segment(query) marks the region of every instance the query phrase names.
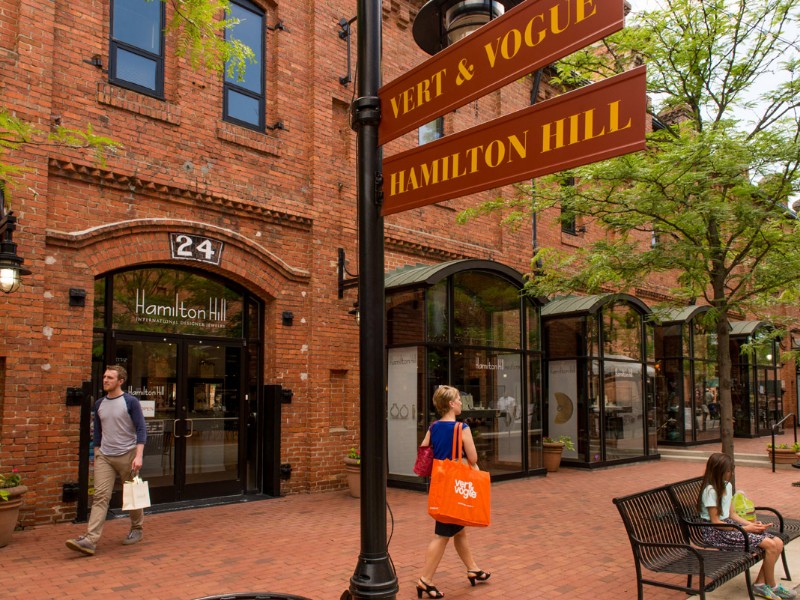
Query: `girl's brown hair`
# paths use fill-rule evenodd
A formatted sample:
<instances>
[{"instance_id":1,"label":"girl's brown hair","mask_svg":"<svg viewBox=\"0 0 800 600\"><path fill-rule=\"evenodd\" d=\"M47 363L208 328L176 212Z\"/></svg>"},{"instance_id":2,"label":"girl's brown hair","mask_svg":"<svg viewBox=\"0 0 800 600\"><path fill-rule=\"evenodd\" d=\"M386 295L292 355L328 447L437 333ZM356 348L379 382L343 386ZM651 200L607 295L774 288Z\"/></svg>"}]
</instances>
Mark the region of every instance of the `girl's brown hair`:
<instances>
[{"instance_id":1,"label":"girl's brown hair","mask_svg":"<svg viewBox=\"0 0 800 600\"><path fill-rule=\"evenodd\" d=\"M440 417L442 416L451 409L450 402L460 399L460 393L456 388L446 385L442 385L437 388L433 396L433 404Z\"/></svg>"},{"instance_id":2,"label":"girl's brown hair","mask_svg":"<svg viewBox=\"0 0 800 600\"><path fill-rule=\"evenodd\" d=\"M702 495L706 488L710 485L714 488L717 496L717 506L718 514L722 515L722 498L725 491L726 477L728 473L733 471L734 462L728 455L721 453L714 453L709 458L707 462L700 493L698 500L698 509L702 508Z\"/></svg>"}]
</instances>

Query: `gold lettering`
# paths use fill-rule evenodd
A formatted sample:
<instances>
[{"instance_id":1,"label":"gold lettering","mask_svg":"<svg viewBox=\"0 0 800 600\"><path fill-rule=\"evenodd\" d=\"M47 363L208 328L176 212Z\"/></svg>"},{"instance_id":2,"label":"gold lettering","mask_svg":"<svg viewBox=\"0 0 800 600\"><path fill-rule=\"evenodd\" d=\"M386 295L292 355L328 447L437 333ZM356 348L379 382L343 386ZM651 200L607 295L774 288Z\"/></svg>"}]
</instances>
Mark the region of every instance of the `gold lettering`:
<instances>
[{"instance_id":1,"label":"gold lettering","mask_svg":"<svg viewBox=\"0 0 800 600\"><path fill-rule=\"evenodd\" d=\"M479 151L483 149L482 145L467 149L465 153L467 157L471 159L470 162L471 167L470 169L470 173L474 173L478 171L478 161Z\"/></svg>"},{"instance_id":2,"label":"gold lettering","mask_svg":"<svg viewBox=\"0 0 800 600\"><path fill-rule=\"evenodd\" d=\"M542 153L548 152L554 149L558 149L564 146L564 119L560 119L554 123L547 123L542 126L543 132L543 146ZM555 125L555 131L551 133L551 126ZM555 143L551 148L551 141Z\"/></svg>"},{"instance_id":3,"label":"gold lettering","mask_svg":"<svg viewBox=\"0 0 800 600\"><path fill-rule=\"evenodd\" d=\"M420 81L417 85L417 105L423 105L431 100L430 89L430 80L426 79L427 80Z\"/></svg>"},{"instance_id":4,"label":"gold lettering","mask_svg":"<svg viewBox=\"0 0 800 600\"><path fill-rule=\"evenodd\" d=\"M560 20L559 16L560 10L559 11L560 5L553 6L550 10L551 14L551 23L550 30L555 34L563 33L570 26L571 10L570 1L565 2L567 9L566 23L563 27L559 28L560 24Z\"/></svg>"},{"instance_id":5,"label":"gold lettering","mask_svg":"<svg viewBox=\"0 0 800 600\"><path fill-rule=\"evenodd\" d=\"M503 57L507 60L512 59L518 53L521 48L522 42L522 35L518 30L512 29L503 37L502 52ZM509 52L509 37L513 38L513 52Z\"/></svg>"},{"instance_id":6,"label":"gold lettering","mask_svg":"<svg viewBox=\"0 0 800 600\"><path fill-rule=\"evenodd\" d=\"M580 114L576 114L569 117L570 121L570 125L569 129L570 137L569 145L575 144L580 141L579 136L580 127L579 129Z\"/></svg>"},{"instance_id":7,"label":"gold lettering","mask_svg":"<svg viewBox=\"0 0 800 600\"><path fill-rule=\"evenodd\" d=\"M446 156L441 159L442 167L441 171L442 175L442 182L448 181L450 177L449 178L450 173L449 169L450 157Z\"/></svg>"},{"instance_id":8,"label":"gold lettering","mask_svg":"<svg viewBox=\"0 0 800 600\"><path fill-rule=\"evenodd\" d=\"M535 47L545 39L546 33L546 28L538 31L538 38L534 43L532 35L534 22L538 19L544 24L545 22L544 14L540 14L533 17L528 23L525 30L525 44L530 47Z\"/></svg>"},{"instance_id":9,"label":"gold lettering","mask_svg":"<svg viewBox=\"0 0 800 600\"><path fill-rule=\"evenodd\" d=\"M577 0L577 12L575 22L576 24L581 22L587 18L596 15L597 11L597 8L594 3L594 0ZM587 15L586 8L588 6L592 6L591 11Z\"/></svg>"},{"instance_id":10,"label":"gold lettering","mask_svg":"<svg viewBox=\"0 0 800 600\"><path fill-rule=\"evenodd\" d=\"M437 159L430 164L421 164L422 176L422 182L423 186L430 186L439 183L439 160Z\"/></svg>"},{"instance_id":11,"label":"gold lettering","mask_svg":"<svg viewBox=\"0 0 800 600\"><path fill-rule=\"evenodd\" d=\"M403 114L406 114L415 108L413 90L414 92L414 88L409 88L403 92L402 96L403 100Z\"/></svg>"},{"instance_id":12,"label":"gold lettering","mask_svg":"<svg viewBox=\"0 0 800 600\"><path fill-rule=\"evenodd\" d=\"M489 145L486 150L484 159L486 164L491 168L495 168L502 163L505 157L505 146L498 140L493 140Z\"/></svg>"},{"instance_id":13,"label":"gold lettering","mask_svg":"<svg viewBox=\"0 0 800 600\"><path fill-rule=\"evenodd\" d=\"M394 97L390 100L394 116L396 119L399 115L399 97Z\"/></svg>"},{"instance_id":14,"label":"gold lettering","mask_svg":"<svg viewBox=\"0 0 800 600\"><path fill-rule=\"evenodd\" d=\"M616 101L609 104L609 133L615 132L630 128L632 127L632 120L629 118L626 125L622 127L619 126L619 107L620 101Z\"/></svg>"},{"instance_id":15,"label":"gold lettering","mask_svg":"<svg viewBox=\"0 0 800 600\"><path fill-rule=\"evenodd\" d=\"M501 41L499 36L494 43L486 44L485 47L489 61L490 67L493 68L497 57L497 51Z\"/></svg>"},{"instance_id":16,"label":"gold lettering","mask_svg":"<svg viewBox=\"0 0 800 600\"><path fill-rule=\"evenodd\" d=\"M442 69L434 74L430 79L435 82L435 97L442 95L442 80L446 73L446 69Z\"/></svg>"},{"instance_id":17,"label":"gold lettering","mask_svg":"<svg viewBox=\"0 0 800 600\"><path fill-rule=\"evenodd\" d=\"M409 175L406 186L409 192L417 189L420 187L418 181L416 173L414 168L409 169Z\"/></svg>"},{"instance_id":18,"label":"gold lettering","mask_svg":"<svg viewBox=\"0 0 800 600\"><path fill-rule=\"evenodd\" d=\"M404 175L405 171L401 171L397 172L393 172L390 177L390 196L395 196L401 194L405 192L404 183Z\"/></svg>"},{"instance_id":19,"label":"gold lettering","mask_svg":"<svg viewBox=\"0 0 800 600\"><path fill-rule=\"evenodd\" d=\"M459 171L459 159L460 155L457 153L451 155L452 157L452 178L455 179L464 176L467 172L465 168Z\"/></svg>"},{"instance_id":20,"label":"gold lettering","mask_svg":"<svg viewBox=\"0 0 800 600\"><path fill-rule=\"evenodd\" d=\"M527 155L527 140L528 130L525 130L524 135L524 144L520 142L519 138L515 135L511 135L509 138L512 147L516 150L517 154L521 159L525 159ZM507 162L512 162L511 153L509 153L509 161Z\"/></svg>"},{"instance_id":21,"label":"gold lettering","mask_svg":"<svg viewBox=\"0 0 800 600\"><path fill-rule=\"evenodd\" d=\"M598 134L594 132L594 108L584 112L585 124L585 135L583 141L590 140L597 137L603 137L606 133L603 127Z\"/></svg>"}]
</instances>

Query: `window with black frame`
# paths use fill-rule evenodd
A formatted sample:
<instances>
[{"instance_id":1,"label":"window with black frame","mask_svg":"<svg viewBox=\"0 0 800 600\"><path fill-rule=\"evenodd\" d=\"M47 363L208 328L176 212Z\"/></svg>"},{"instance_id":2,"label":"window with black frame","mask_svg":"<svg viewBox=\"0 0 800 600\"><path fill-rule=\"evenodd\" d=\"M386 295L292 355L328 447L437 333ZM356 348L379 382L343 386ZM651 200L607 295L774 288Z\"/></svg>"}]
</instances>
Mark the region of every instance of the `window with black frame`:
<instances>
[{"instance_id":1,"label":"window with black frame","mask_svg":"<svg viewBox=\"0 0 800 600\"><path fill-rule=\"evenodd\" d=\"M229 7L229 18L235 19L239 22L226 32L226 41L237 40L252 50L255 64L249 63L243 74L230 69L230 60L225 66L223 102L223 119L248 128L263 132L265 128L265 12L253 3L243 0L232 0Z\"/></svg>"},{"instance_id":2,"label":"window with black frame","mask_svg":"<svg viewBox=\"0 0 800 600\"><path fill-rule=\"evenodd\" d=\"M142 0L112 0L109 57L109 79L111 83L149 95L163 98L164 90L164 38L165 6L163 2Z\"/></svg>"}]
</instances>

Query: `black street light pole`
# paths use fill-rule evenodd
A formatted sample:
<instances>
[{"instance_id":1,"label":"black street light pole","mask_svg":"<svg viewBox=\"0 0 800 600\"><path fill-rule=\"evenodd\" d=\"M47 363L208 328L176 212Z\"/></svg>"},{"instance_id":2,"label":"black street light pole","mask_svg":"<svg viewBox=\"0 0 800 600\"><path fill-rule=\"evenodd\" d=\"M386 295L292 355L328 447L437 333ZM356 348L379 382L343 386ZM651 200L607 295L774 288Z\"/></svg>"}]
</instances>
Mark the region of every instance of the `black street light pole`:
<instances>
[{"instance_id":1,"label":"black street light pole","mask_svg":"<svg viewBox=\"0 0 800 600\"><path fill-rule=\"evenodd\" d=\"M353 103L353 127L357 132L357 180L359 232L360 390L361 480L361 549L356 567L350 582L349 595L355 599L396 599L398 583L387 549L386 520L386 480L387 476L386 433L384 310L384 229L381 208L380 180L382 168L382 155L378 145L378 126L380 122L380 101L377 93L381 84L382 20L380 0L358 0L357 98Z\"/></svg>"}]
</instances>

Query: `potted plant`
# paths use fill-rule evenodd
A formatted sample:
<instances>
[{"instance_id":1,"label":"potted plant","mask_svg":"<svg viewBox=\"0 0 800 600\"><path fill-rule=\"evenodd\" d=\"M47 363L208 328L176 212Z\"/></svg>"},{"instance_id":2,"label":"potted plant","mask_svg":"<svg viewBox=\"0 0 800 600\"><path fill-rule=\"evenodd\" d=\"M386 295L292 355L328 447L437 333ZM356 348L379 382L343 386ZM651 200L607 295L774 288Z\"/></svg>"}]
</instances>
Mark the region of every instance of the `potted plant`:
<instances>
[{"instance_id":1,"label":"potted plant","mask_svg":"<svg viewBox=\"0 0 800 600\"><path fill-rule=\"evenodd\" d=\"M356 498L360 498L360 451L354 447L351 447L344 459L346 476L350 495Z\"/></svg>"},{"instance_id":2,"label":"potted plant","mask_svg":"<svg viewBox=\"0 0 800 600\"><path fill-rule=\"evenodd\" d=\"M777 445L773 448L772 444L767 444L767 451L771 461L774 454L774 460L776 464L793 464L797 459L797 454L798 450L794 449L797 445L800 450L800 444L795 444L791 445L784 443Z\"/></svg>"},{"instance_id":3,"label":"potted plant","mask_svg":"<svg viewBox=\"0 0 800 600\"><path fill-rule=\"evenodd\" d=\"M562 435L556 439L548 437L543 438L543 462L544 466L548 472L554 472L558 471L561 462L562 454L564 449L571 450L575 450L570 436Z\"/></svg>"},{"instance_id":4,"label":"potted plant","mask_svg":"<svg viewBox=\"0 0 800 600\"><path fill-rule=\"evenodd\" d=\"M22 484L22 479L15 467L10 474L0 474L0 547L6 546L10 542L12 534L18 522L19 509L22 503L22 497L26 493L28 488Z\"/></svg>"}]
</instances>

